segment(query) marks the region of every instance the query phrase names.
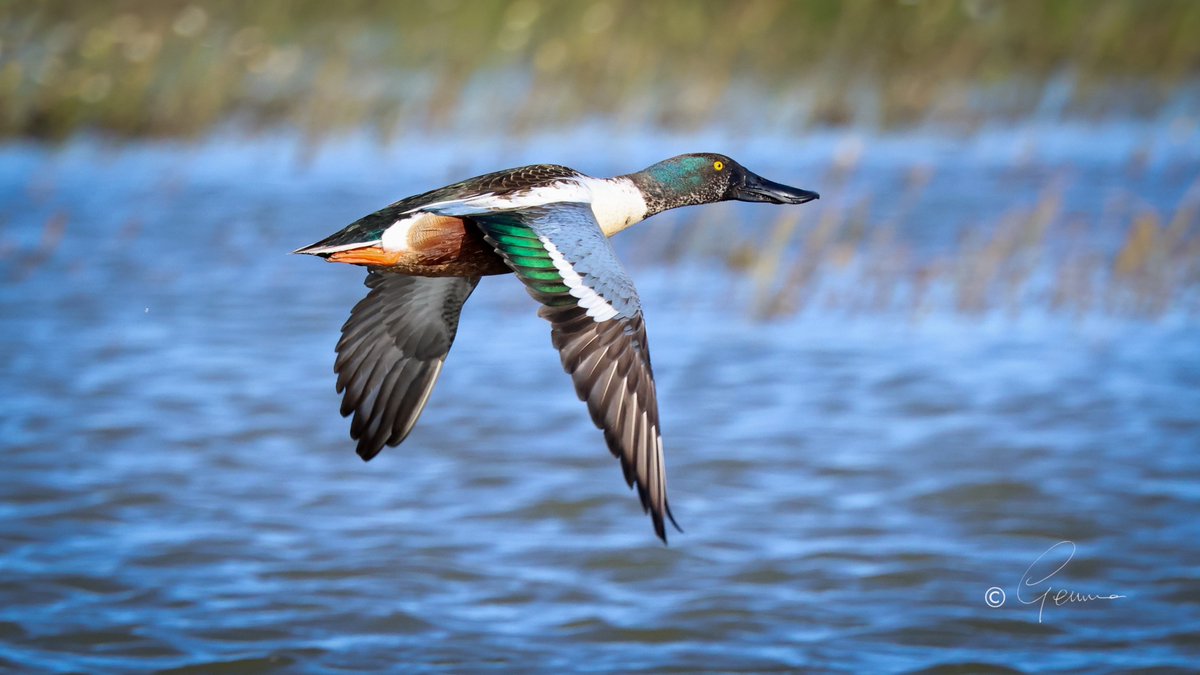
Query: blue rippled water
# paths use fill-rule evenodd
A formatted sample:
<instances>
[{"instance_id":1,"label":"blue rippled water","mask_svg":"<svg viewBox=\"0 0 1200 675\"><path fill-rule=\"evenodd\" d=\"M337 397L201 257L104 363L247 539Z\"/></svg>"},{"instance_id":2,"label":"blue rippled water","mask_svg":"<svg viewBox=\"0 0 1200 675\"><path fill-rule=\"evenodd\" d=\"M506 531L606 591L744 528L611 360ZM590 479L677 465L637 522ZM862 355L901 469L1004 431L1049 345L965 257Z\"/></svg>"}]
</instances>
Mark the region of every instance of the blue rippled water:
<instances>
[{"instance_id":1,"label":"blue rippled water","mask_svg":"<svg viewBox=\"0 0 1200 675\"><path fill-rule=\"evenodd\" d=\"M563 375L534 306L512 278L487 278L468 305L457 342L429 408L409 440L366 465L356 458L333 391L332 350L339 326L362 291L360 271L284 254L395 198L478 171L529 161L560 161L599 173L630 169L684 149L725 149L762 174L821 190L819 168L840 145L820 137L798 147L713 137L614 147L592 166L553 137L479 146L470 161L436 140L378 150L351 138L300 162L298 145L278 138L111 146L83 139L59 148L11 145L0 149L0 401L0 671L214 672L743 670L980 672L1187 669L1200 662L1200 344L1194 317L967 316L935 309L921 318L812 311L766 323L752 320L745 281L702 258L660 267L642 255L655 220L621 238L646 306L660 394L673 508L686 531L662 547ZM880 139L867 154L861 190L895 180L907 162L960 161L921 207L963 227L1014 200L1008 144L986 135L952 151L940 141ZM1146 202L1170 209L1200 172L1194 145L1165 153L1134 180L1126 170L1130 148L1066 144L1055 134L1037 162L1072 164L1107 187L1131 179ZM747 224L778 217L765 206L734 212ZM1055 603L1058 590L1120 598ZM1082 189L1070 208L1092 209ZM664 222L687 228L691 211Z\"/></svg>"}]
</instances>

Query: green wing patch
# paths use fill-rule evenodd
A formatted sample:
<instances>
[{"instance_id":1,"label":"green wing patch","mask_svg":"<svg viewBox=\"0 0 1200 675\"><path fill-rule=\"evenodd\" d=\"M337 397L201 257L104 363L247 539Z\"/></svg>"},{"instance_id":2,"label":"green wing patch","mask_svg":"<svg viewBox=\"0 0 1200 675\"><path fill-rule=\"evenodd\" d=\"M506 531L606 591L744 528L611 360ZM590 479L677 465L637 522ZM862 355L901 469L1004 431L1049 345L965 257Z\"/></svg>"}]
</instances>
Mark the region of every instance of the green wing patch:
<instances>
[{"instance_id":1,"label":"green wing patch","mask_svg":"<svg viewBox=\"0 0 1200 675\"><path fill-rule=\"evenodd\" d=\"M530 288L542 295L539 300L546 304L557 305L574 303L575 299L569 295L570 289L562 283L562 278L548 252L532 229L520 223L507 222L501 218L491 217L484 226L488 238L506 259L516 274L522 278ZM566 295L564 299L553 297Z\"/></svg>"}]
</instances>

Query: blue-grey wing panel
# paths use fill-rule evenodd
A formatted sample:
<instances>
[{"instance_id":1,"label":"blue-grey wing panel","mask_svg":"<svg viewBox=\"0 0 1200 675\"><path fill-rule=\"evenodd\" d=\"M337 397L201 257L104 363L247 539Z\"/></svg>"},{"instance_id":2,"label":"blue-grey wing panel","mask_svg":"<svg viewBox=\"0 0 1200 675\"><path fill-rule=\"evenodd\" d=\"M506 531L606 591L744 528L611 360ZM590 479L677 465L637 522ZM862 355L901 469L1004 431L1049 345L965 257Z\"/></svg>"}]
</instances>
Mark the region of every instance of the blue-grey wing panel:
<instances>
[{"instance_id":1,"label":"blue-grey wing panel","mask_svg":"<svg viewBox=\"0 0 1200 675\"><path fill-rule=\"evenodd\" d=\"M655 389L643 317L636 289L623 269L586 203L560 203L552 205L472 216L489 241L526 286L530 294L544 305L538 313L552 323L552 340L580 398L586 402L593 421L603 432L610 451L620 460L627 483L636 488L644 507L651 515L656 533L666 541L664 518L674 523L667 498L663 451Z\"/></svg>"}]
</instances>

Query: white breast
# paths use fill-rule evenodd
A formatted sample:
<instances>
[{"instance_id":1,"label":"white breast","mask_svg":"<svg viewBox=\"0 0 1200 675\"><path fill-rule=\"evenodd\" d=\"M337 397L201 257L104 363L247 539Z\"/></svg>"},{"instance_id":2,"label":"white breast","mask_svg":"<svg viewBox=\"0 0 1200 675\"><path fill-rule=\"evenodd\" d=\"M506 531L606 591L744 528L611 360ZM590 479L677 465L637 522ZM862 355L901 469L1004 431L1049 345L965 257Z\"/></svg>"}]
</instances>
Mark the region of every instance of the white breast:
<instances>
[{"instance_id":1,"label":"white breast","mask_svg":"<svg viewBox=\"0 0 1200 675\"><path fill-rule=\"evenodd\" d=\"M606 236L611 236L643 220L647 211L647 205L640 191L628 178L603 179L584 177L579 182L591 191L591 207L597 221Z\"/></svg>"}]
</instances>

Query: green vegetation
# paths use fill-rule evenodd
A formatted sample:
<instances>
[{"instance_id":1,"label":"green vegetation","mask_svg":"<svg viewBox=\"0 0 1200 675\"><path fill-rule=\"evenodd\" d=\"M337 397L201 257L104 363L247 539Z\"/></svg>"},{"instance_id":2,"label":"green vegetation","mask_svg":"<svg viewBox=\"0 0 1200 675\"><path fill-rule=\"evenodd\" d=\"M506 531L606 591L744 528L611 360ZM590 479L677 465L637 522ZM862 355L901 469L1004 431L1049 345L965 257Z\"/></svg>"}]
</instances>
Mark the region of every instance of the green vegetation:
<instances>
[{"instance_id":1,"label":"green vegetation","mask_svg":"<svg viewBox=\"0 0 1200 675\"><path fill-rule=\"evenodd\" d=\"M686 127L738 116L787 128L850 123L886 126L930 119L970 126L985 116L1029 114L1042 100L1046 81L1066 81L1065 113L1087 115L1116 108L1131 113L1153 112L1179 83L1192 83L1200 69L1200 3L1189 0L1008 0L838 1L599 0L588 2L508 0L182 2L165 0L117 0L101 2L0 3L0 135L59 139L83 128L128 136L198 134L230 120L249 125L290 125L315 134L368 124L387 134L400 126L435 127L486 121L489 129L519 130L601 116L624 122Z\"/></svg>"},{"instance_id":2,"label":"green vegetation","mask_svg":"<svg viewBox=\"0 0 1200 675\"><path fill-rule=\"evenodd\" d=\"M1185 139L1197 122L1194 101L1200 74L1200 2L1190 0L751 0L739 2L708 0L421 0L390 2L108 0L0 3L0 138L62 139L84 130L122 138L198 136L220 126L299 129L308 142L350 129L374 129L383 139L400 130L462 131L493 137L601 119L613 126L691 128L707 125L784 136L815 126L891 127L933 121L951 132L969 131L985 120L1047 113L1059 117L1156 115L1168 109ZM811 183L827 198L812 208L786 210L764 236L728 247L744 235L730 211L718 207L697 211L699 222L666 236L647 234L638 256L671 260L685 254L716 256L744 274L747 304L765 318L815 308L922 313L947 306L966 313L1031 310L1151 316L1200 314L1200 182L1172 212L1130 208L1087 223L1072 215L1053 186L1031 210L986 215L949 250L930 258L910 238L922 228L906 213L875 218L866 200L847 203L839 194L845 168L831 165L828 175ZM64 212L45 222L41 246L30 254L0 244L0 260L20 252L23 271L51 262L70 218ZM929 187L931 167L914 166L907 194L874 196L913 205Z\"/></svg>"}]
</instances>

